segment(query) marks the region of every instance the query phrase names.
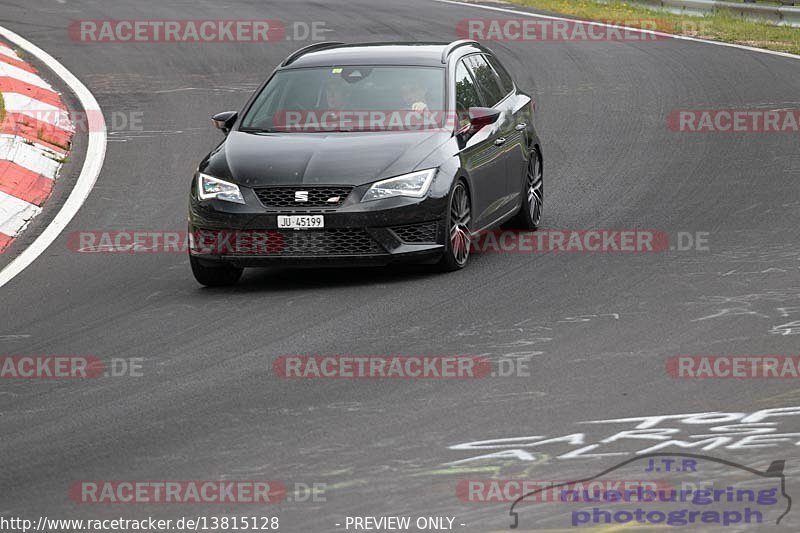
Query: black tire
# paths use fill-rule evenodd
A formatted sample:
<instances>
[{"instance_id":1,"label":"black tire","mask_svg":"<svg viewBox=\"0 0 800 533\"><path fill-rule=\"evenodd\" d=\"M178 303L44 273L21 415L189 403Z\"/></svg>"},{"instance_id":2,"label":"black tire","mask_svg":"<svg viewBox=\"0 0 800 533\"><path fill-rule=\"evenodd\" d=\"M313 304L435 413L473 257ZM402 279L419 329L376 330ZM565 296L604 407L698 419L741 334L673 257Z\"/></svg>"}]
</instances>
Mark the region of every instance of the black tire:
<instances>
[{"instance_id":1,"label":"black tire","mask_svg":"<svg viewBox=\"0 0 800 533\"><path fill-rule=\"evenodd\" d=\"M543 187L543 171L541 159L535 147L531 152L525 178L523 184L523 202L518 213L510 221L510 225L515 228L526 230L534 231L540 227L542 215L544 194Z\"/></svg>"},{"instance_id":2,"label":"black tire","mask_svg":"<svg viewBox=\"0 0 800 533\"><path fill-rule=\"evenodd\" d=\"M222 287L231 286L237 283L243 273L243 269L226 263L220 263L219 266L209 266L203 265L195 256L190 256L190 263L195 279L201 284L208 287Z\"/></svg>"},{"instance_id":3,"label":"black tire","mask_svg":"<svg viewBox=\"0 0 800 533\"><path fill-rule=\"evenodd\" d=\"M471 212L471 202L466 184L459 179L450 195L447 212L445 217L448 234L443 255L437 266L440 271L449 272L459 270L465 267L469 258L471 236L470 232Z\"/></svg>"}]
</instances>

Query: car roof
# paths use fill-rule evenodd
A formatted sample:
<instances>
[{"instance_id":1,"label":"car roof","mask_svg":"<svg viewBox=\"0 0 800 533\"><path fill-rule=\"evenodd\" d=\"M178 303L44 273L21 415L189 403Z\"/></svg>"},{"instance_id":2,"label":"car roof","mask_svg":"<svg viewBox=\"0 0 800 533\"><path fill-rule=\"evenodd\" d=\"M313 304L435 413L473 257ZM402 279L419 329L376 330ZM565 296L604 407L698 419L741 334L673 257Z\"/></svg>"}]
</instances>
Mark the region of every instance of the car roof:
<instances>
[{"instance_id":1,"label":"car roof","mask_svg":"<svg viewBox=\"0 0 800 533\"><path fill-rule=\"evenodd\" d=\"M443 42L377 42L373 43L343 44L332 43L328 46L320 43L320 48L308 51L289 61L287 68L313 67L328 66L381 64L386 65L407 65L443 67L442 54L451 43Z\"/></svg>"}]
</instances>

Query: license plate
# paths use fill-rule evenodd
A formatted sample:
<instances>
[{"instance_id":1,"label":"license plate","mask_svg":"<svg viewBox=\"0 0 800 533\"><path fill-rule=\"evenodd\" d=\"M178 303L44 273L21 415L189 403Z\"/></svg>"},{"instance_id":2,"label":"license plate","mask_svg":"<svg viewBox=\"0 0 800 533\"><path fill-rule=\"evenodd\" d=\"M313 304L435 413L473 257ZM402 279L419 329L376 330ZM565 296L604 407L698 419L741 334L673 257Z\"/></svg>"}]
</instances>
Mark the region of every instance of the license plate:
<instances>
[{"instance_id":1,"label":"license plate","mask_svg":"<svg viewBox=\"0 0 800 533\"><path fill-rule=\"evenodd\" d=\"M294 229L298 230L303 229L319 229L324 228L324 215L296 215L286 216L278 215L277 220L279 229Z\"/></svg>"}]
</instances>

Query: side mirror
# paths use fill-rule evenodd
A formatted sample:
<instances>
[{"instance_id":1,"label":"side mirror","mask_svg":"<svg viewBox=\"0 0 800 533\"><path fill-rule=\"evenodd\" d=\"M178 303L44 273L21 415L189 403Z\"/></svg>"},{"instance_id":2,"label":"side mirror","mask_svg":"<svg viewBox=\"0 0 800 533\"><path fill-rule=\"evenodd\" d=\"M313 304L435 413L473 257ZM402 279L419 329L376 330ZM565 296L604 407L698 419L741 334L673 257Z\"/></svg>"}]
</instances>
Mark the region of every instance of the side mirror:
<instances>
[{"instance_id":1,"label":"side mirror","mask_svg":"<svg viewBox=\"0 0 800 533\"><path fill-rule=\"evenodd\" d=\"M218 113L212 117L212 121L214 126L218 129L222 130L224 133L228 133L233 126L239 114L235 111L228 111L226 112Z\"/></svg>"},{"instance_id":2,"label":"side mirror","mask_svg":"<svg viewBox=\"0 0 800 533\"><path fill-rule=\"evenodd\" d=\"M485 126L496 122L500 116L501 112L498 110L492 108L478 107L470 107L468 112L472 133L476 132Z\"/></svg>"}]
</instances>

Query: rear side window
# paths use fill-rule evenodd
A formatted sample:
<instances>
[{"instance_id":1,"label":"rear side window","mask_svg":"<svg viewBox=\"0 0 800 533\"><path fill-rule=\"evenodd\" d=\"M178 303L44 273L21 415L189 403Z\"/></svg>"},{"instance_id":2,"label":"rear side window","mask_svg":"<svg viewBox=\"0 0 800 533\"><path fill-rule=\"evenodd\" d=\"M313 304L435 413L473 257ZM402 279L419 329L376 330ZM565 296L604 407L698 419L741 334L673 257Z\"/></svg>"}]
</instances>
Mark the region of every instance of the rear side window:
<instances>
[{"instance_id":1,"label":"rear side window","mask_svg":"<svg viewBox=\"0 0 800 533\"><path fill-rule=\"evenodd\" d=\"M465 58L474 76L479 88L485 99L488 107L496 105L507 93L500 87L500 81L492 68L486 61L483 56L476 54Z\"/></svg>"},{"instance_id":2,"label":"rear side window","mask_svg":"<svg viewBox=\"0 0 800 533\"><path fill-rule=\"evenodd\" d=\"M468 112L470 107L479 107L483 106L472 77L468 69L462 60L458 64L456 68L455 79L456 101L456 111L459 123L459 128L470 122Z\"/></svg>"},{"instance_id":3,"label":"rear side window","mask_svg":"<svg viewBox=\"0 0 800 533\"><path fill-rule=\"evenodd\" d=\"M514 88L513 80L507 71L496 57L487 54L486 59L493 68L498 76L505 94L512 92Z\"/></svg>"}]
</instances>

